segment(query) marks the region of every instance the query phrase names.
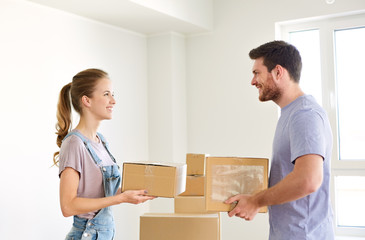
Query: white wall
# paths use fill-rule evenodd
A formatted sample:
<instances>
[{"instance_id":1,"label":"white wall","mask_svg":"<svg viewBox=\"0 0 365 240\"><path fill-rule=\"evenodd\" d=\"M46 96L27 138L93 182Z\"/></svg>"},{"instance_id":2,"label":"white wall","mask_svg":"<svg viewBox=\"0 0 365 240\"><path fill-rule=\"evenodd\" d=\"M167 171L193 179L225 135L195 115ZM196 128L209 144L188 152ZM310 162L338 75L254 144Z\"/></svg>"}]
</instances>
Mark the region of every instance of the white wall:
<instances>
[{"instance_id":1,"label":"white wall","mask_svg":"<svg viewBox=\"0 0 365 240\"><path fill-rule=\"evenodd\" d=\"M198 152L221 156L250 156L271 158L272 141L278 115L276 106L272 103L262 103L258 101L258 93L255 87L250 86L252 63L248 56L249 50L275 38L275 22L365 9L365 0L336 0L335 4L327 5L324 0L278 0L274 1L260 0L250 1L222 0L214 0L214 29L208 33L187 37L187 85L188 152ZM223 240L234 239L268 239L268 214L258 214L254 220L249 222L235 218L230 219L226 214L222 214Z\"/></svg>"},{"instance_id":2,"label":"white wall","mask_svg":"<svg viewBox=\"0 0 365 240\"><path fill-rule=\"evenodd\" d=\"M186 79L185 74L186 70L185 65L186 60L185 55L185 38L183 35L174 33L163 33L148 38L148 82L149 86L148 91L149 115L149 157L151 161L162 162L185 162L187 130L186 129Z\"/></svg>"},{"instance_id":3,"label":"white wall","mask_svg":"<svg viewBox=\"0 0 365 240\"><path fill-rule=\"evenodd\" d=\"M71 227L71 218L64 219L59 208L58 190L59 191L58 167L51 167L53 153L57 150L55 130L57 100L59 91L77 72L90 67L102 68L109 73L113 82L117 104L114 111L114 120L102 123L100 131L109 139L112 150L119 164L126 160L148 160L147 71L146 40L144 36L105 25L62 12L24 1L14 0L0 0L0 51L1 87L0 102L1 116L0 120L1 130L0 146L1 150L0 187L1 194L0 201L1 216L0 221L0 238L8 240L17 239L63 239ZM139 215L148 209L147 205L138 207L127 205L114 207L117 223L118 239L138 239L139 229Z\"/></svg>"},{"instance_id":4,"label":"white wall","mask_svg":"<svg viewBox=\"0 0 365 240\"><path fill-rule=\"evenodd\" d=\"M149 157L150 161L161 162L185 162L185 158L187 150L186 96L186 57L185 36L172 32L163 33L148 37L148 86L149 136ZM174 202L172 198L159 198L150 202L150 211L159 213L174 212Z\"/></svg>"}]
</instances>

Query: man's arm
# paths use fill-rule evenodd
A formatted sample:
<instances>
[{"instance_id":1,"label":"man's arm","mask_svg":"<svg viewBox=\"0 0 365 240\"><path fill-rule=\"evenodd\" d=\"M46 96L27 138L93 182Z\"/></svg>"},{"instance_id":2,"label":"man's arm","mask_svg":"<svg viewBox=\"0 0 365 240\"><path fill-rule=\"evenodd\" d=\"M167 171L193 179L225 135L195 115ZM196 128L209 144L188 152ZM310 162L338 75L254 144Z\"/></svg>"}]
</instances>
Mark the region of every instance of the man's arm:
<instances>
[{"instance_id":1,"label":"man's arm","mask_svg":"<svg viewBox=\"0 0 365 240\"><path fill-rule=\"evenodd\" d=\"M287 175L287 176L274 186L258 193L254 195L247 195L239 194L228 199L225 203L229 204L238 201L237 205L233 210L229 212L229 217L236 216L250 220L252 220L258 212L261 207L281 204L302 198L316 191L321 186L323 178L323 159L321 155L309 154L300 157L296 159L293 171Z\"/></svg>"}]
</instances>

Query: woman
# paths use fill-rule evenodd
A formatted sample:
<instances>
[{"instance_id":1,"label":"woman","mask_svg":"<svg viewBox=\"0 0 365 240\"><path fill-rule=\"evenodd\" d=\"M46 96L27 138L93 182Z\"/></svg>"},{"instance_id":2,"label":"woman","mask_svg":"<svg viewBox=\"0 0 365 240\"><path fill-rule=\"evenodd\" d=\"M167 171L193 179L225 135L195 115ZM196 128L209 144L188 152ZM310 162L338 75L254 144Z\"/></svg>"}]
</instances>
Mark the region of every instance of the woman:
<instances>
[{"instance_id":1,"label":"woman","mask_svg":"<svg viewBox=\"0 0 365 240\"><path fill-rule=\"evenodd\" d=\"M59 165L60 187L60 203L62 212L65 217L74 216L73 227L65 239L96 239L109 240L113 239L115 230L113 217L110 206L122 203L129 203L138 204L154 198L146 195L148 191L142 190L121 192L120 185L120 172L115 160L109 151L107 143L101 134L97 130L101 121L112 118L112 113L115 102L110 80L106 72L98 69L87 69L74 76L72 82L64 86L60 93L57 111L57 144L61 151L54 153L54 163ZM70 133L71 125L71 102L75 110L81 116L78 125Z\"/></svg>"}]
</instances>

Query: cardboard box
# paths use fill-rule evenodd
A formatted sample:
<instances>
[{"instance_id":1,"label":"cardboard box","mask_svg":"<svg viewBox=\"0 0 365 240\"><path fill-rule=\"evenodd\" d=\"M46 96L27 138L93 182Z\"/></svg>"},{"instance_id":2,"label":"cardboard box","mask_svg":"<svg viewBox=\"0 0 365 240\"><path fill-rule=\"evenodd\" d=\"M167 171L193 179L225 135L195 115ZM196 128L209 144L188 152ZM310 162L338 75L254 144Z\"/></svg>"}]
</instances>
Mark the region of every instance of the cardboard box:
<instances>
[{"instance_id":1,"label":"cardboard box","mask_svg":"<svg viewBox=\"0 0 365 240\"><path fill-rule=\"evenodd\" d=\"M174 197L180 194L185 191L186 179L186 164L182 163L163 163L141 162L125 162L123 165L122 191L129 190L138 190L145 189L148 191L148 195L162 197Z\"/></svg>"},{"instance_id":2,"label":"cardboard box","mask_svg":"<svg viewBox=\"0 0 365 240\"><path fill-rule=\"evenodd\" d=\"M202 214L211 213L217 213L215 212L210 212L206 210L205 205L205 197L203 196L176 196L174 200L174 212L177 213L198 213Z\"/></svg>"},{"instance_id":3,"label":"cardboard box","mask_svg":"<svg viewBox=\"0 0 365 240\"><path fill-rule=\"evenodd\" d=\"M205 176L201 175L197 176L186 176L186 187L185 192L184 192L178 196L204 196L205 186Z\"/></svg>"},{"instance_id":4,"label":"cardboard box","mask_svg":"<svg viewBox=\"0 0 365 240\"><path fill-rule=\"evenodd\" d=\"M140 240L221 240L220 215L218 214L168 214L170 213L162 214L153 214L149 213L140 217Z\"/></svg>"},{"instance_id":5,"label":"cardboard box","mask_svg":"<svg viewBox=\"0 0 365 240\"><path fill-rule=\"evenodd\" d=\"M205 164L206 154L198 154L188 153L186 156L187 171L187 175L205 175Z\"/></svg>"},{"instance_id":6,"label":"cardboard box","mask_svg":"<svg viewBox=\"0 0 365 240\"><path fill-rule=\"evenodd\" d=\"M206 210L209 211L214 211L225 212L230 211L234 208L234 204L229 205L223 202L230 197L239 194L254 194L267 188L268 186L268 159L264 158L249 158L227 157L207 157L206 164ZM263 207L259 212L267 212L267 207Z\"/></svg>"}]
</instances>

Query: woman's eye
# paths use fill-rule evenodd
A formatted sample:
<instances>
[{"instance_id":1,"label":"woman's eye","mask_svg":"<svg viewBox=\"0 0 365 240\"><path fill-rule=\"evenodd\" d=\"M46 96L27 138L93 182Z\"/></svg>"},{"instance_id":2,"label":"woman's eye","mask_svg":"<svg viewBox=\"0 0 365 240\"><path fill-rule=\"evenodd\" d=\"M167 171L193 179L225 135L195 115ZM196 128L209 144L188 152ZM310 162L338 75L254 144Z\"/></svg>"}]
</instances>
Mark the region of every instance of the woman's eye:
<instances>
[{"instance_id":1,"label":"woman's eye","mask_svg":"<svg viewBox=\"0 0 365 240\"><path fill-rule=\"evenodd\" d=\"M110 96L114 97L114 93L110 92L106 92L105 91L104 96Z\"/></svg>"}]
</instances>

